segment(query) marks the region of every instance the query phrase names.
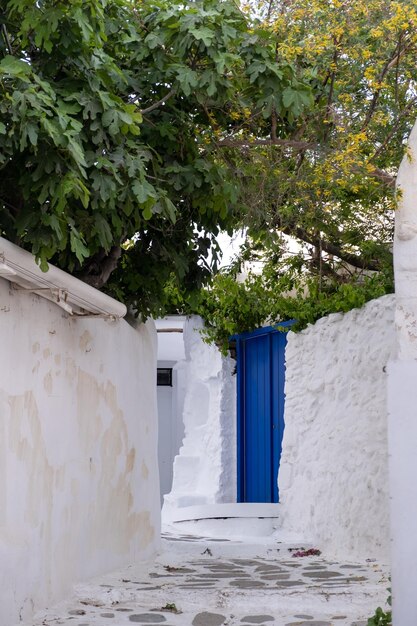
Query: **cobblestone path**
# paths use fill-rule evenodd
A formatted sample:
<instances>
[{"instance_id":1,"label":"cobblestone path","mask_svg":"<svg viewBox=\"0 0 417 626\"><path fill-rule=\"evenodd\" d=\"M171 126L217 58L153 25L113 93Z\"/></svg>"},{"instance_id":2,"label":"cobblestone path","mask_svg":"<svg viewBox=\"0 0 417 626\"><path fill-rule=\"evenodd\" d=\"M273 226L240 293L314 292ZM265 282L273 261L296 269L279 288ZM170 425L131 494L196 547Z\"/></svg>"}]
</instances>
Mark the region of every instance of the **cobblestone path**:
<instances>
[{"instance_id":1,"label":"cobblestone path","mask_svg":"<svg viewBox=\"0 0 417 626\"><path fill-rule=\"evenodd\" d=\"M155 624L166 626L274 626L366 626L367 619L378 605L384 605L389 584L386 570L376 562L344 563L327 560L325 556L293 557L295 550L304 546L281 544L249 544L243 541L232 541L184 535L165 535L161 555L149 565L132 566L77 587L73 598L46 611L24 626L119 626Z\"/></svg>"}]
</instances>

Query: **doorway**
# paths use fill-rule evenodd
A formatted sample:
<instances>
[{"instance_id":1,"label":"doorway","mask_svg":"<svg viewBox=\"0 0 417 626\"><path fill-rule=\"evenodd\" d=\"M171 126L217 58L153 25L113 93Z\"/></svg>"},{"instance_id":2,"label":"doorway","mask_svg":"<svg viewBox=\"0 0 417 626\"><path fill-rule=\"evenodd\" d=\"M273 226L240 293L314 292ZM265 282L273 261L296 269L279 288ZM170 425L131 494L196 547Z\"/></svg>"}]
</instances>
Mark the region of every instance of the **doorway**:
<instances>
[{"instance_id":1,"label":"doorway","mask_svg":"<svg viewBox=\"0 0 417 626\"><path fill-rule=\"evenodd\" d=\"M237 364L237 502L279 502L278 475L284 426L284 395L286 334L294 322L279 323L279 327L268 327L236 336Z\"/></svg>"}]
</instances>

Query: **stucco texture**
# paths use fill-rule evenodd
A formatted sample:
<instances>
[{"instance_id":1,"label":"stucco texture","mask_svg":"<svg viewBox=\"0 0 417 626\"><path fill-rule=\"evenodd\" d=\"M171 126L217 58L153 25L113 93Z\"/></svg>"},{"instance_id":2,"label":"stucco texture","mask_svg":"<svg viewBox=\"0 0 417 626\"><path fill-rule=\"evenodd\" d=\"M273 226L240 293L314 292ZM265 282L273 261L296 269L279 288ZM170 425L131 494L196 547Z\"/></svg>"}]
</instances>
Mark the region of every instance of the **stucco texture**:
<instances>
[{"instance_id":1,"label":"stucco texture","mask_svg":"<svg viewBox=\"0 0 417 626\"><path fill-rule=\"evenodd\" d=\"M0 623L11 625L29 618L33 611L68 594L73 583L151 556L158 546L160 525L157 456L156 377L156 335L152 324L131 327L125 321L109 322L102 319L76 319L68 317L59 307L35 295L11 290L7 281L0 279L0 477Z\"/></svg>"},{"instance_id":2,"label":"stucco texture","mask_svg":"<svg viewBox=\"0 0 417 626\"><path fill-rule=\"evenodd\" d=\"M298 334L289 332L286 356L286 383L285 428L279 480L282 528L299 534L305 541L310 540L326 549L326 553L353 560L365 557L389 560L389 517L386 375L386 365L394 348L394 296L384 296L344 315L334 313Z\"/></svg>"}]
</instances>

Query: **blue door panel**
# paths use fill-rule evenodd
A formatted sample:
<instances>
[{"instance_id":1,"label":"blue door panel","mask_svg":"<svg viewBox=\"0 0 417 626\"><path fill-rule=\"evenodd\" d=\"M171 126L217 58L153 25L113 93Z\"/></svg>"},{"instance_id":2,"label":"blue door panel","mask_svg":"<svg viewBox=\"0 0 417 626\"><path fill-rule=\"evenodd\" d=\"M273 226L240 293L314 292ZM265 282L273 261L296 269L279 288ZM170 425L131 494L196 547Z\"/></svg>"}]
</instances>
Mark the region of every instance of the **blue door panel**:
<instances>
[{"instance_id":1,"label":"blue door panel","mask_svg":"<svg viewBox=\"0 0 417 626\"><path fill-rule=\"evenodd\" d=\"M238 502L279 502L279 495L277 481L284 424L284 392L286 331L270 327L235 337L237 341L237 381L238 393L237 404L238 422L237 426L238 436L237 456L238 460ZM291 326L290 322L284 325Z\"/></svg>"},{"instance_id":2,"label":"blue door panel","mask_svg":"<svg viewBox=\"0 0 417 626\"><path fill-rule=\"evenodd\" d=\"M244 392L244 406L245 410L244 431L245 442L244 457L244 494L246 502L270 502L271 480L271 469L270 465L272 452L271 431L270 362L269 336L264 336L247 340L245 348L246 372L246 380Z\"/></svg>"},{"instance_id":3,"label":"blue door panel","mask_svg":"<svg viewBox=\"0 0 417 626\"><path fill-rule=\"evenodd\" d=\"M284 429L284 398L285 370L285 357L286 333L281 332L271 334L272 350L271 377L272 399L272 429L273 427L272 440L273 449L272 456L272 469L274 477L278 477L280 460L282 448L282 441ZM275 480L273 486L274 491L273 496L273 502L279 502L278 482Z\"/></svg>"}]
</instances>

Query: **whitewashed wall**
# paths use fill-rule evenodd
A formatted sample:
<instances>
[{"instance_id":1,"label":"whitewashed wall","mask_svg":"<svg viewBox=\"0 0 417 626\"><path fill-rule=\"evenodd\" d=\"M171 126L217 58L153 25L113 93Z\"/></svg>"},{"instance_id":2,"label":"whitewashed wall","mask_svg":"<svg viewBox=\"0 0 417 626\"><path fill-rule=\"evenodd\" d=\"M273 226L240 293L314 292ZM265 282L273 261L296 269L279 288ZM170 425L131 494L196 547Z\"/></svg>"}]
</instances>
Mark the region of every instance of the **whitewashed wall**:
<instances>
[{"instance_id":1,"label":"whitewashed wall","mask_svg":"<svg viewBox=\"0 0 417 626\"><path fill-rule=\"evenodd\" d=\"M150 557L158 547L160 522L157 456L156 372L156 335L152 323L133 328L124 321L110 323L100 319L71 319L55 305L37 296L9 290L8 282L0 278L0 620L0 624L11 626L23 619L29 619L33 611L67 594L73 583L126 564Z\"/></svg>"},{"instance_id":2,"label":"whitewashed wall","mask_svg":"<svg viewBox=\"0 0 417 626\"><path fill-rule=\"evenodd\" d=\"M299 334L288 333L286 383L285 428L279 482L281 501L281 517L284 530L297 532L305 540L316 542L330 553L352 559L367 557L388 560L390 547L389 536L389 516L386 377L385 368L394 346L394 296L385 296L347 314L334 314L322 319Z\"/></svg>"},{"instance_id":3,"label":"whitewashed wall","mask_svg":"<svg viewBox=\"0 0 417 626\"><path fill-rule=\"evenodd\" d=\"M173 466L175 457L179 452L184 436L183 411L184 401L187 385L187 371L184 348L183 331L186 316L173 315L155 320L158 340L157 363L157 368L172 368L172 386L157 386L158 417L158 450L161 504L163 503L163 497L171 491L173 476Z\"/></svg>"},{"instance_id":4,"label":"whitewashed wall","mask_svg":"<svg viewBox=\"0 0 417 626\"><path fill-rule=\"evenodd\" d=\"M163 521L169 522L177 509L188 506L236 501L236 401L235 378L232 374L235 363L232 359L223 357L215 346L205 344L199 331L204 326L200 318L192 317L184 324L184 341L186 360L185 376L187 381L187 388L184 401L183 418L185 433L183 444L174 462L172 491L164 498L162 515Z\"/></svg>"},{"instance_id":5,"label":"whitewashed wall","mask_svg":"<svg viewBox=\"0 0 417 626\"><path fill-rule=\"evenodd\" d=\"M186 362L158 361L158 367L165 368L172 368L172 386L157 386L158 421L158 457L160 481L161 506L163 502L163 497L171 491L173 476L173 466L175 457L179 452L184 436L184 427L182 419L184 400L187 386L186 375ZM158 335L158 342L162 336Z\"/></svg>"}]
</instances>

